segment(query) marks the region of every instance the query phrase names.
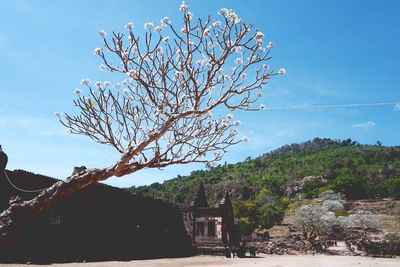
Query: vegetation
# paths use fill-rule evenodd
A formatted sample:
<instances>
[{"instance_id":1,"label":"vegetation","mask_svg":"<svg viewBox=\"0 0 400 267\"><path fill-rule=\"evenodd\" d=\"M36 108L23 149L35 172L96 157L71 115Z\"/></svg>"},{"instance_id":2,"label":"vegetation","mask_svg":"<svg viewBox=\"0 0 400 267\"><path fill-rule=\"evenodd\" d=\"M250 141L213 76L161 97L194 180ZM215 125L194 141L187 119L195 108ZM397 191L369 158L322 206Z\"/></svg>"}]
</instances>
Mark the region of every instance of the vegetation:
<instances>
[{"instance_id":1,"label":"vegetation","mask_svg":"<svg viewBox=\"0 0 400 267\"><path fill-rule=\"evenodd\" d=\"M342 193L347 199L356 199L382 197L389 197L400 198L400 147L387 147L376 145L362 145L349 139L343 141L317 138L300 144L288 145L254 159L248 158L244 161L234 164L224 164L204 170L193 171L190 176L180 176L162 183L155 183L149 186L144 186L128 188L132 192L159 197L176 203L180 205L186 205L191 202L194 192L201 180L205 185L206 193L211 205L217 204L225 191L229 191L234 202L236 216L241 224L243 229L247 231L257 226L270 226L280 221L287 207L292 211L296 205L285 196L285 192L288 182L301 179L307 176L322 176L324 181L320 180L311 180L304 183L300 192L304 198L314 198L324 191ZM341 200L331 198L332 194L324 194L332 200ZM335 210L340 216L345 211Z\"/></svg>"}]
</instances>

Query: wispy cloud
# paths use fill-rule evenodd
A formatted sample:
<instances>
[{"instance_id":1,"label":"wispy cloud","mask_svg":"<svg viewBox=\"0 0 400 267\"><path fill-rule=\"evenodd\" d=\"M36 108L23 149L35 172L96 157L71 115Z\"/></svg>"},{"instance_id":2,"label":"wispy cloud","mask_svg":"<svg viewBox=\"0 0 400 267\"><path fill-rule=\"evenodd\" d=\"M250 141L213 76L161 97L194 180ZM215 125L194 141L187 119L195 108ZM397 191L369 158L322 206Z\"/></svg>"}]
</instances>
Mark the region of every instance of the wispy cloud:
<instances>
[{"instance_id":1,"label":"wispy cloud","mask_svg":"<svg viewBox=\"0 0 400 267\"><path fill-rule=\"evenodd\" d=\"M354 124L353 123L352 128L361 128L365 130L368 130L376 126L376 123L372 121L368 121L366 122Z\"/></svg>"},{"instance_id":2,"label":"wispy cloud","mask_svg":"<svg viewBox=\"0 0 400 267\"><path fill-rule=\"evenodd\" d=\"M400 111L400 102L398 102L395 104L394 111Z\"/></svg>"}]
</instances>

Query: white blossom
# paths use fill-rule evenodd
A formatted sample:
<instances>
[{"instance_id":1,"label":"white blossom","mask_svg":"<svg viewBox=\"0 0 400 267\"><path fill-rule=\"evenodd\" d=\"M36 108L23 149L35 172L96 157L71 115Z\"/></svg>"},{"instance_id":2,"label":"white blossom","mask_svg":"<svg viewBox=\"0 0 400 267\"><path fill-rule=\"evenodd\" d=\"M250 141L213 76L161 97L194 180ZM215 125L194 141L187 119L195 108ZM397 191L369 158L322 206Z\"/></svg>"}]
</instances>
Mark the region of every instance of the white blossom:
<instances>
[{"instance_id":1,"label":"white blossom","mask_svg":"<svg viewBox=\"0 0 400 267\"><path fill-rule=\"evenodd\" d=\"M131 70L131 71L127 73L129 77L134 79L137 78L138 78L138 74L136 70Z\"/></svg>"},{"instance_id":2,"label":"white blossom","mask_svg":"<svg viewBox=\"0 0 400 267\"><path fill-rule=\"evenodd\" d=\"M262 32L258 32L256 33L254 38L257 40L261 39L265 36L264 35Z\"/></svg>"},{"instance_id":3,"label":"white blossom","mask_svg":"<svg viewBox=\"0 0 400 267\"><path fill-rule=\"evenodd\" d=\"M54 115L58 117L59 115L60 117L60 112L54 112Z\"/></svg>"},{"instance_id":4,"label":"white blossom","mask_svg":"<svg viewBox=\"0 0 400 267\"><path fill-rule=\"evenodd\" d=\"M156 51L158 56L162 56L163 54L163 48L160 46L156 48Z\"/></svg>"},{"instance_id":5,"label":"white blossom","mask_svg":"<svg viewBox=\"0 0 400 267\"><path fill-rule=\"evenodd\" d=\"M146 22L144 25L144 29L147 30L148 30L154 27L154 23L150 22Z\"/></svg>"},{"instance_id":6,"label":"white blossom","mask_svg":"<svg viewBox=\"0 0 400 267\"><path fill-rule=\"evenodd\" d=\"M242 139L242 141L246 143L249 142L249 138L247 136L243 136Z\"/></svg>"},{"instance_id":7,"label":"white blossom","mask_svg":"<svg viewBox=\"0 0 400 267\"><path fill-rule=\"evenodd\" d=\"M94 55L101 55L102 51L102 49L100 48L95 48L94 51Z\"/></svg>"},{"instance_id":8,"label":"white blossom","mask_svg":"<svg viewBox=\"0 0 400 267\"><path fill-rule=\"evenodd\" d=\"M185 1L182 1L182 2L179 9L180 11L185 12L187 11L189 6L188 5Z\"/></svg>"},{"instance_id":9,"label":"white blossom","mask_svg":"<svg viewBox=\"0 0 400 267\"><path fill-rule=\"evenodd\" d=\"M182 27L181 29L181 33L186 34L188 34L188 29L187 31L186 27Z\"/></svg>"},{"instance_id":10,"label":"white blossom","mask_svg":"<svg viewBox=\"0 0 400 267\"><path fill-rule=\"evenodd\" d=\"M240 65L244 62L243 61L242 58L236 58L235 60L235 64Z\"/></svg>"},{"instance_id":11,"label":"white blossom","mask_svg":"<svg viewBox=\"0 0 400 267\"><path fill-rule=\"evenodd\" d=\"M242 49L242 47L238 46L237 45L234 49L235 52L237 53L241 53Z\"/></svg>"},{"instance_id":12,"label":"white blossom","mask_svg":"<svg viewBox=\"0 0 400 267\"><path fill-rule=\"evenodd\" d=\"M192 20L193 18L193 13L189 11L186 13L186 14L189 20Z\"/></svg>"},{"instance_id":13,"label":"white blossom","mask_svg":"<svg viewBox=\"0 0 400 267\"><path fill-rule=\"evenodd\" d=\"M241 76L242 79L246 79L247 78L247 74L246 73L242 73Z\"/></svg>"},{"instance_id":14,"label":"white blossom","mask_svg":"<svg viewBox=\"0 0 400 267\"><path fill-rule=\"evenodd\" d=\"M85 85L89 85L90 84L90 80L88 79L83 79L82 78L81 83Z\"/></svg>"},{"instance_id":15,"label":"white blossom","mask_svg":"<svg viewBox=\"0 0 400 267\"><path fill-rule=\"evenodd\" d=\"M238 120L234 122L235 126L240 126L241 125L241 121L239 120Z\"/></svg>"},{"instance_id":16,"label":"white blossom","mask_svg":"<svg viewBox=\"0 0 400 267\"><path fill-rule=\"evenodd\" d=\"M129 93L129 89L128 88L124 88L123 91L124 94L128 94Z\"/></svg>"},{"instance_id":17,"label":"white blossom","mask_svg":"<svg viewBox=\"0 0 400 267\"><path fill-rule=\"evenodd\" d=\"M212 26L218 28L220 27L222 23L220 22L222 21L214 21L216 22L212 23Z\"/></svg>"},{"instance_id":18,"label":"white blossom","mask_svg":"<svg viewBox=\"0 0 400 267\"><path fill-rule=\"evenodd\" d=\"M98 81L96 83L95 81L95 85L98 87L101 87L101 83L102 82Z\"/></svg>"},{"instance_id":19,"label":"white blossom","mask_svg":"<svg viewBox=\"0 0 400 267\"><path fill-rule=\"evenodd\" d=\"M227 75L223 75L225 76L223 78L228 81L231 81L232 80L231 76Z\"/></svg>"},{"instance_id":20,"label":"white blossom","mask_svg":"<svg viewBox=\"0 0 400 267\"><path fill-rule=\"evenodd\" d=\"M261 109L265 109L267 107L263 104L261 104L259 108Z\"/></svg>"},{"instance_id":21,"label":"white blossom","mask_svg":"<svg viewBox=\"0 0 400 267\"><path fill-rule=\"evenodd\" d=\"M155 32L161 32L162 31L162 27L160 26L156 26L154 29Z\"/></svg>"},{"instance_id":22,"label":"white blossom","mask_svg":"<svg viewBox=\"0 0 400 267\"><path fill-rule=\"evenodd\" d=\"M209 30L207 27L205 30L204 28L203 35L206 39L207 38L209 37Z\"/></svg>"},{"instance_id":23,"label":"white blossom","mask_svg":"<svg viewBox=\"0 0 400 267\"><path fill-rule=\"evenodd\" d=\"M76 94L80 94L82 91L78 88L76 88L76 90L75 88L73 92Z\"/></svg>"},{"instance_id":24,"label":"white blossom","mask_svg":"<svg viewBox=\"0 0 400 267\"><path fill-rule=\"evenodd\" d=\"M99 67L100 72L101 71L105 71L106 70L106 66L104 64L100 64Z\"/></svg>"},{"instance_id":25,"label":"white blossom","mask_svg":"<svg viewBox=\"0 0 400 267\"><path fill-rule=\"evenodd\" d=\"M99 33L102 37L104 37L108 34L103 30L100 30Z\"/></svg>"},{"instance_id":26,"label":"white blossom","mask_svg":"<svg viewBox=\"0 0 400 267\"><path fill-rule=\"evenodd\" d=\"M263 95L261 92L258 92L257 95L257 97L261 98Z\"/></svg>"},{"instance_id":27,"label":"white blossom","mask_svg":"<svg viewBox=\"0 0 400 267\"><path fill-rule=\"evenodd\" d=\"M232 135L237 135L238 134L238 130L237 129L233 129L231 132Z\"/></svg>"},{"instance_id":28,"label":"white blossom","mask_svg":"<svg viewBox=\"0 0 400 267\"><path fill-rule=\"evenodd\" d=\"M286 75L286 69L282 68L280 70L279 68L278 74L284 75L285 73Z\"/></svg>"},{"instance_id":29,"label":"white blossom","mask_svg":"<svg viewBox=\"0 0 400 267\"><path fill-rule=\"evenodd\" d=\"M169 42L170 38L169 36L165 36L162 40L165 42Z\"/></svg>"},{"instance_id":30,"label":"white blossom","mask_svg":"<svg viewBox=\"0 0 400 267\"><path fill-rule=\"evenodd\" d=\"M130 30L134 28L134 26L132 22L127 23L124 27L125 27L125 28Z\"/></svg>"},{"instance_id":31,"label":"white blossom","mask_svg":"<svg viewBox=\"0 0 400 267\"><path fill-rule=\"evenodd\" d=\"M109 81L104 81L103 85L104 83L104 86L108 87L106 86L109 86L111 83Z\"/></svg>"},{"instance_id":32,"label":"white blossom","mask_svg":"<svg viewBox=\"0 0 400 267\"><path fill-rule=\"evenodd\" d=\"M226 118L229 120L234 118L233 114L227 114Z\"/></svg>"},{"instance_id":33,"label":"white blossom","mask_svg":"<svg viewBox=\"0 0 400 267\"><path fill-rule=\"evenodd\" d=\"M169 17L166 16L162 18L160 22L161 22L161 26L165 27L170 25L171 23L171 21Z\"/></svg>"},{"instance_id":34,"label":"white blossom","mask_svg":"<svg viewBox=\"0 0 400 267\"><path fill-rule=\"evenodd\" d=\"M175 71L175 75L176 77L183 76L183 72L181 71Z\"/></svg>"},{"instance_id":35,"label":"white blossom","mask_svg":"<svg viewBox=\"0 0 400 267\"><path fill-rule=\"evenodd\" d=\"M229 12L229 9L225 8L221 8L217 13L218 13L218 15L228 16Z\"/></svg>"},{"instance_id":36,"label":"white blossom","mask_svg":"<svg viewBox=\"0 0 400 267\"><path fill-rule=\"evenodd\" d=\"M267 45L268 50L269 49L273 47L275 45L271 42L270 41Z\"/></svg>"}]
</instances>

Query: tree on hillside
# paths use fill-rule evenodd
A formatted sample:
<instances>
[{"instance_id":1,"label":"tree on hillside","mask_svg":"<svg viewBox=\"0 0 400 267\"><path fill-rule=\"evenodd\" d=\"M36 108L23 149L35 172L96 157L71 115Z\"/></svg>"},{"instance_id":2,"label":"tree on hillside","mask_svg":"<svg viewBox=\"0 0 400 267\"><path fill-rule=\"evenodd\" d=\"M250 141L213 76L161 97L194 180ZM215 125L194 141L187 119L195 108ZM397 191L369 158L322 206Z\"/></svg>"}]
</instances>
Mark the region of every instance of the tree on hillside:
<instances>
[{"instance_id":1,"label":"tree on hillside","mask_svg":"<svg viewBox=\"0 0 400 267\"><path fill-rule=\"evenodd\" d=\"M0 234L3 242L16 233L20 226L59 200L96 182L105 180L113 176L119 177L136 172L145 168L161 168L174 164L185 164L196 162L211 164L220 160L230 145L248 141L248 137L238 138L238 131L234 128L240 125L240 121L233 121L233 115L216 116L212 111L259 110L265 106L257 104L262 95L262 89L272 76L285 73L284 68L277 71L271 70L267 64L273 44L264 41L264 34L243 21L234 11L224 8L218 12L220 20L214 20L209 16L205 19L195 20L186 3L182 2L180 8L183 18L181 27L174 27L168 17L163 17L158 27L150 22L144 23L145 33L143 37L136 34L133 23L127 23L125 32L107 34L103 29L99 33L104 43L104 47L94 49L94 54L102 60L101 69L115 74L116 80L123 76L123 81L113 83L108 81L91 83L88 79L81 80L84 88L75 88L76 97L74 104L78 111L75 115L56 113L62 124L73 134L88 136L97 143L108 145L120 153L120 159L112 165L101 169L86 169L75 174L43 191L31 201L15 203L0 215Z\"/></svg>"}]
</instances>

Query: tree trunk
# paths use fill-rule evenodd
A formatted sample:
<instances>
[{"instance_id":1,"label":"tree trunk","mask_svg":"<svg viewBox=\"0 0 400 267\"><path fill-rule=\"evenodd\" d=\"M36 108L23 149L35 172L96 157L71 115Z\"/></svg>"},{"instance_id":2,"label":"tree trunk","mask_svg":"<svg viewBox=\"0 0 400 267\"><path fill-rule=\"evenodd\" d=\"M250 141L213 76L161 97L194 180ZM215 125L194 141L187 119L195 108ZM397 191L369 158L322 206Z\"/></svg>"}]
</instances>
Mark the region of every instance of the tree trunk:
<instances>
[{"instance_id":1,"label":"tree trunk","mask_svg":"<svg viewBox=\"0 0 400 267\"><path fill-rule=\"evenodd\" d=\"M102 181L114 175L115 171L115 166L103 169L89 169L72 176L65 181L61 181L57 182L50 187L41 192L40 194L31 200L20 203L12 203L9 208L0 214L0 251L9 247L22 231L24 225L32 219L57 202L73 193L99 181Z\"/></svg>"}]
</instances>

